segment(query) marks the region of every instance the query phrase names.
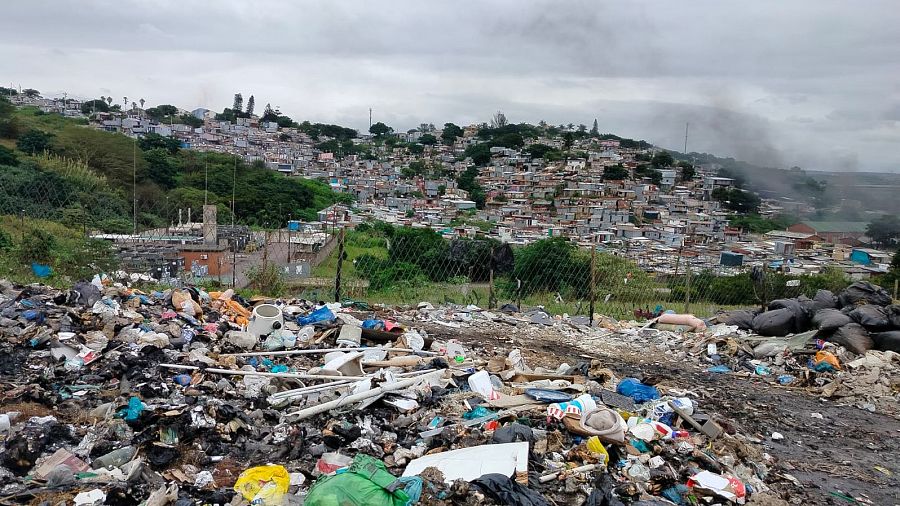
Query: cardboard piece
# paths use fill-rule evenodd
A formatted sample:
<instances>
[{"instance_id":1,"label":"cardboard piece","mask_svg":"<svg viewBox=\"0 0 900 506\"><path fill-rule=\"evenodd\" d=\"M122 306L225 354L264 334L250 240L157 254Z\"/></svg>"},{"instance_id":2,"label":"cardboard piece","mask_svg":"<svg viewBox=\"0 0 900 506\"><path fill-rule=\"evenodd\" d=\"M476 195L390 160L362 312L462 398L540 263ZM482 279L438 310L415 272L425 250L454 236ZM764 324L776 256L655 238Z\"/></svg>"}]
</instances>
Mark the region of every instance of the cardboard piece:
<instances>
[{"instance_id":1,"label":"cardboard piece","mask_svg":"<svg viewBox=\"0 0 900 506\"><path fill-rule=\"evenodd\" d=\"M35 471L34 476L40 479L46 479L55 468L61 465L65 465L69 467L73 473L79 473L84 472L90 469L89 465L71 453L64 449L59 449L38 467Z\"/></svg>"}]
</instances>

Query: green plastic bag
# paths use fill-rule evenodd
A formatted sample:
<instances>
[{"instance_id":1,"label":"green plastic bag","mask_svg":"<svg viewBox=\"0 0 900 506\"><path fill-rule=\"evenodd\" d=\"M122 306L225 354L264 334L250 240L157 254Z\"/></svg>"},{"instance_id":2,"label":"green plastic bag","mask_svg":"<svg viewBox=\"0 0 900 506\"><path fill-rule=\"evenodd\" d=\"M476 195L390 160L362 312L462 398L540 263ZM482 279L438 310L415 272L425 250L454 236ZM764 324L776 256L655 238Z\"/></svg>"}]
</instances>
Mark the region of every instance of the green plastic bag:
<instances>
[{"instance_id":1,"label":"green plastic bag","mask_svg":"<svg viewBox=\"0 0 900 506\"><path fill-rule=\"evenodd\" d=\"M347 471L339 474L320 477L311 488L305 500L304 506L407 506L410 502L410 497L403 489L404 484L387 471L384 463L368 455L357 455Z\"/></svg>"}]
</instances>

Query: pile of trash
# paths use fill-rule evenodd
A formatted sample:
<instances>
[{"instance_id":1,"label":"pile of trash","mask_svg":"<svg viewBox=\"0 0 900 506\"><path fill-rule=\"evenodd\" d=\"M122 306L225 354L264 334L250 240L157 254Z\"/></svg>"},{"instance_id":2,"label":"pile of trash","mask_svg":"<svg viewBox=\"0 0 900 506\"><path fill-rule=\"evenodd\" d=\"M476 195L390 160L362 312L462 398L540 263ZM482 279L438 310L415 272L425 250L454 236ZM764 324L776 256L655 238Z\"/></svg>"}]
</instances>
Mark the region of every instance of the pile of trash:
<instances>
[{"instance_id":1,"label":"pile of trash","mask_svg":"<svg viewBox=\"0 0 900 506\"><path fill-rule=\"evenodd\" d=\"M592 320L585 316L551 315L539 307L522 311L509 303L495 311L472 306L434 306L425 302L412 309L394 309L390 312L398 319L461 332L469 331L516 337L519 342L553 342L558 340L589 353L604 349L608 355L617 355L624 346L644 354L650 348L685 368L694 367L712 373L725 373L752 376L781 387L803 389L814 395L852 404L862 409L900 416L900 357L896 345L900 329L900 306L894 305L886 291L868 282L856 282L836 296L826 290L820 290L813 299L802 297L772 301L767 311L741 310L722 312L711 318L701 319L689 314L677 314L661 308L639 312L648 319L620 321L596 313Z\"/></svg>"},{"instance_id":2,"label":"pile of trash","mask_svg":"<svg viewBox=\"0 0 900 506\"><path fill-rule=\"evenodd\" d=\"M645 377L619 377L597 360L578 363L529 364L522 351L444 340L356 305L243 298L231 291L207 292L195 287L146 292L97 277L63 292L41 285L16 286L0 280L0 501L4 504L175 504L331 505L498 504L535 506L564 503L589 505L739 503L770 493L767 481L774 462L760 439L737 432L727 418L706 410L696 395Z\"/></svg>"},{"instance_id":3,"label":"pile of trash","mask_svg":"<svg viewBox=\"0 0 900 506\"><path fill-rule=\"evenodd\" d=\"M843 346L854 353L862 355L871 349L900 352L900 305L894 305L889 293L881 287L865 281L857 281L836 295L827 290L819 290L813 299L802 296L795 298L774 300L768 306L767 311L734 311L718 316L717 321L765 336L782 336L816 330L817 337Z\"/></svg>"}]
</instances>

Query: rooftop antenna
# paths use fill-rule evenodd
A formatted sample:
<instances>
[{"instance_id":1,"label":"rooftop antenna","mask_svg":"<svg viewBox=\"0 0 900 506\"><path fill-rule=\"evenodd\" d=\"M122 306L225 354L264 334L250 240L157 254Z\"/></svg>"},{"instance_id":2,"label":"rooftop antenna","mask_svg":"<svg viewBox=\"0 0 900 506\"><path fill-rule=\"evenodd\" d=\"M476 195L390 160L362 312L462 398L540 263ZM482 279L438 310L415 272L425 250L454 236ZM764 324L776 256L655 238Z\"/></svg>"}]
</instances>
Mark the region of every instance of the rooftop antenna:
<instances>
[{"instance_id":1,"label":"rooftop antenna","mask_svg":"<svg viewBox=\"0 0 900 506\"><path fill-rule=\"evenodd\" d=\"M372 108L369 108L369 127L371 130L372 124Z\"/></svg>"},{"instance_id":2,"label":"rooftop antenna","mask_svg":"<svg viewBox=\"0 0 900 506\"><path fill-rule=\"evenodd\" d=\"M683 152L685 155L687 152L688 132L689 126L689 122L686 122L685 129L684 149Z\"/></svg>"}]
</instances>

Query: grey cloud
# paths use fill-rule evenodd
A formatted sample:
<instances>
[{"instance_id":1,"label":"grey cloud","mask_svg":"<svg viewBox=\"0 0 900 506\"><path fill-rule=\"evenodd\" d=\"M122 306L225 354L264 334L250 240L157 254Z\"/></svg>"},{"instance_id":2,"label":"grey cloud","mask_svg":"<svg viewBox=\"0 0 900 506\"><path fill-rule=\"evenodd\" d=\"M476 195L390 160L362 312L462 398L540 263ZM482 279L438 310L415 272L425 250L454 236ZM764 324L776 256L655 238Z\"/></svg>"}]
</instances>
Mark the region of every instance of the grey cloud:
<instances>
[{"instance_id":1,"label":"grey cloud","mask_svg":"<svg viewBox=\"0 0 900 506\"><path fill-rule=\"evenodd\" d=\"M597 116L603 129L680 149L685 121L692 122L691 148L763 163L839 169L848 159L821 155L836 150L852 153L861 170L895 170L900 160L895 148L900 111L884 98L898 96L897 80L900 72L900 11L892 0L872 0L854 9L837 0L723 2L716 0L671 3L648 0L621 2L578 0L563 3L547 1L371 2L360 0L272 1L85 0L77 2L33 0L6 7L0 19L0 81L87 97L109 95L145 96L151 104L166 103L222 109L236 91L255 95L258 103L271 102L293 117L366 127L368 106L375 108L376 116L404 130L425 121L433 123L486 121L491 112L501 107L513 121L589 124Z\"/></svg>"}]
</instances>

